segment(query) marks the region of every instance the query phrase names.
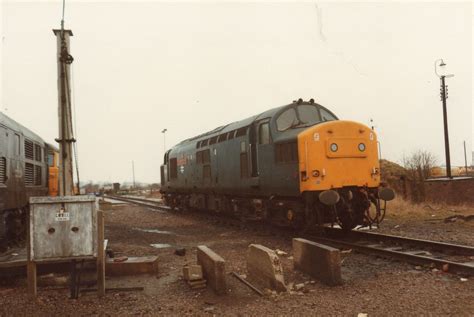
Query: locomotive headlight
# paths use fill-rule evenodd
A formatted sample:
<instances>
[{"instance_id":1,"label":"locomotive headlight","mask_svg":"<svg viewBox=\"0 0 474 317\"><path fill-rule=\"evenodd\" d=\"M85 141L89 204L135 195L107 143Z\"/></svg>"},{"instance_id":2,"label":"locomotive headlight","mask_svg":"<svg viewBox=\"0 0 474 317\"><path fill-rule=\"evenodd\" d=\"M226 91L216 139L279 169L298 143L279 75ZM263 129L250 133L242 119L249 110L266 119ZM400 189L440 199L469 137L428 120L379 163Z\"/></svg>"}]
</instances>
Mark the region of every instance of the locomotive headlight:
<instances>
[{"instance_id":1,"label":"locomotive headlight","mask_svg":"<svg viewBox=\"0 0 474 317\"><path fill-rule=\"evenodd\" d=\"M333 152L336 152L338 149L338 145L336 143L332 143L330 146L330 150Z\"/></svg>"},{"instance_id":2,"label":"locomotive headlight","mask_svg":"<svg viewBox=\"0 0 474 317\"><path fill-rule=\"evenodd\" d=\"M364 150L365 152L366 147L364 143L360 143L358 146L359 151L363 152Z\"/></svg>"}]
</instances>

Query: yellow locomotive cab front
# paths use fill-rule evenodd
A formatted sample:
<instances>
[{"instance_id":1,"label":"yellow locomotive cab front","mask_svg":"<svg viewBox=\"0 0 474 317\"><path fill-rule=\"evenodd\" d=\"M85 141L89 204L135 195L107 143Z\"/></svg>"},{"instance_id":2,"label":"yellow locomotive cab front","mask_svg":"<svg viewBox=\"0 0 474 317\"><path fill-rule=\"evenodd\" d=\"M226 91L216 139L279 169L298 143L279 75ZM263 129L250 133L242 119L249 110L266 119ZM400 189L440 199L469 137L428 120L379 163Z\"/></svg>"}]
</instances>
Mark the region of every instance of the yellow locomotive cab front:
<instances>
[{"instance_id":1,"label":"yellow locomotive cab front","mask_svg":"<svg viewBox=\"0 0 474 317\"><path fill-rule=\"evenodd\" d=\"M380 168L379 163L377 137L374 131L362 124L355 122L338 120L330 121L310 127L298 135L298 146L300 181L300 192L311 191L321 191L353 186L374 188L380 186Z\"/></svg>"}]
</instances>

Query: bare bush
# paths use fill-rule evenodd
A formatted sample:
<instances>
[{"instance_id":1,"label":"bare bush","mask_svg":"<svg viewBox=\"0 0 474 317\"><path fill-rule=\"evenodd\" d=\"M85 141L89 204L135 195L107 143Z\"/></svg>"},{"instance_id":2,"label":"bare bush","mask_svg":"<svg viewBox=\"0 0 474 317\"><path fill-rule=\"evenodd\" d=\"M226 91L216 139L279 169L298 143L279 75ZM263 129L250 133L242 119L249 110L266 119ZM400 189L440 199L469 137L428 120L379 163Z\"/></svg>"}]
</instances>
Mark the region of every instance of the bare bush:
<instances>
[{"instance_id":1,"label":"bare bush","mask_svg":"<svg viewBox=\"0 0 474 317\"><path fill-rule=\"evenodd\" d=\"M423 150L419 150L408 156L404 156L403 160L403 164L406 170L406 178L405 180L409 182L411 186L411 197L412 201L416 202L420 202L425 200L425 192L424 181L430 177L432 168L435 166L437 160L435 156L431 153L427 151Z\"/></svg>"},{"instance_id":2,"label":"bare bush","mask_svg":"<svg viewBox=\"0 0 474 317\"><path fill-rule=\"evenodd\" d=\"M437 161L436 157L432 153L425 150L419 150L408 156L403 156L403 162L404 166L407 171L409 178L414 180L423 181L431 176L431 169L435 166Z\"/></svg>"}]
</instances>

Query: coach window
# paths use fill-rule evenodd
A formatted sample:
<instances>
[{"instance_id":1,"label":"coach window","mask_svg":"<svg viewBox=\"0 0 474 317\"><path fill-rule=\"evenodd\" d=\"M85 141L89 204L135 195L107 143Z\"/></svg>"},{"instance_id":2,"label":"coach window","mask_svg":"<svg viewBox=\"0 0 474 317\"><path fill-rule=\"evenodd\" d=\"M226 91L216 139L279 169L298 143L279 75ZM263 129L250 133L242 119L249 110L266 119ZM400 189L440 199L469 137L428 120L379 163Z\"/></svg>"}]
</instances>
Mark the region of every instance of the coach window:
<instances>
[{"instance_id":1,"label":"coach window","mask_svg":"<svg viewBox=\"0 0 474 317\"><path fill-rule=\"evenodd\" d=\"M227 138L228 140L233 139L235 134L235 130L232 130L234 131L228 132L228 137Z\"/></svg>"},{"instance_id":2,"label":"coach window","mask_svg":"<svg viewBox=\"0 0 474 317\"><path fill-rule=\"evenodd\" d=\"M208 139L201 141L201 143L200 147L203 147L208 145L208 143L209 139Z\"/></svg>"},{"instance_id":3,"label":"coach window","mask_svg":"<svg viewBox=\"0 0 474 317\"><path fill-rule=\"evenodd\" d=\"M217 140L217 136L213 136L215 137L210 138L209 145L215 144Z\"/></svg>"},{"instance_id":4,"label":"coach window","mask_svg":"<svg viewBox=\"0 0 474 317\"><path fill-rule=\"evenodd\" d=\"M281 114L279 116L276 121L278 131L284 131L292 127L292 125L297 124L298 122L295 109L293 108L289 108Z\"/></svg>"},{"instance_id":5,"label":"coach window","mask_svg":"<svg viewBox=\"0 0 474 317\"><path fill-rule=\"evenodd\" d=\"M259 129L259 144L269 144L270 142L270 136L269 123L268 122L260 124Z\"/></svg>"}]
</instances>

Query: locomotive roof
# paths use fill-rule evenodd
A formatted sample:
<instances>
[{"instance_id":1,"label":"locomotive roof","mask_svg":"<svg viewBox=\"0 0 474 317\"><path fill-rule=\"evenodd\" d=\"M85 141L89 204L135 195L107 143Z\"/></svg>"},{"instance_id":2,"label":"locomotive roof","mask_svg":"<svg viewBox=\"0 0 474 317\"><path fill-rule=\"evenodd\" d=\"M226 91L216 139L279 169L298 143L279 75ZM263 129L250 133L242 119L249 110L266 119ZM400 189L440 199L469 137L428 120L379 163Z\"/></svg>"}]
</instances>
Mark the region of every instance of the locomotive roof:
<instances>
[{"instance_id":1,"label":"locomotive roof","mask_svg":"<svg viewBox=\"0 0 474 317\"><path fill-rule=\"evenodd\" d=\"M182 145L189 142L208 138L217 135L244 127L248 126L256 120L271 117L275 115L279 111L283 108L292 105L290 104L273 108L256 115L247 118L239 121L236 121L232 123L218 127L212 130L188 139L182 141L177 145Z\"/></svg>"},{"instance_id":2,"label":"locomotive roof","mask_svg":"<svg viewBox=\"0 0 474 317\"><path fill-rule=\"evenodd\" d=\"M27 138L33 141L39 142L39 143L43 144L45 143L43 139L35 133L20 124L6 115L4 113L0 112L0 125L2 125L14 131L22 134Z\"/></svg>"}]
</instances>

